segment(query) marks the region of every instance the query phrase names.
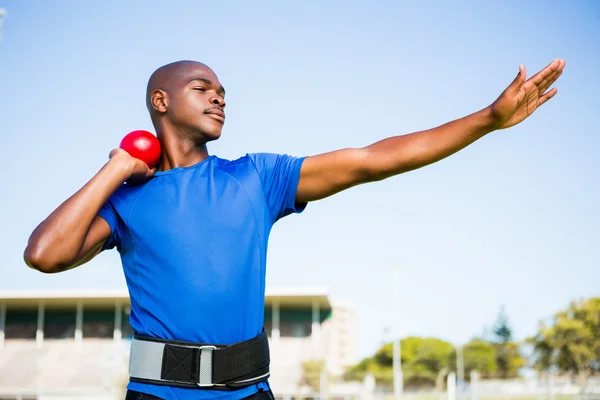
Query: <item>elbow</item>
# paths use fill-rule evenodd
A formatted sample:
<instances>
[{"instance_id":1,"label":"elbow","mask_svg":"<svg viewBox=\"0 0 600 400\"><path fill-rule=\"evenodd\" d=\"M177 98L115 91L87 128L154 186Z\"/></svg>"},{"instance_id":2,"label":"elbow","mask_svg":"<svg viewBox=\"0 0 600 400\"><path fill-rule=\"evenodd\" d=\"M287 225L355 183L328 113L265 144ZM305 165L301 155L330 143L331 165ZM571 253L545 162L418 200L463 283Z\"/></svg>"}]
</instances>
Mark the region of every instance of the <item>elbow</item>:
<instances>
[{"instance_id":1,"label":"elbow","mask_svg":"<svg viewBox=\"0 0 600 400\"><path fill-rule=\"evenodd\" d=\"M375 182L384 180L419 168L422 166L416 161L411 160L409 161L400 162L385 160L377 160L377 159L367 164L362 174L364 180L368 182Z\"/></svg>"},{"instance_id":2,"label":"elbow","mask_svg":"<svg viewBox=\"0 0 600 400\"><path fill-rule=\"evenodd\" d=\"M381 181L391 177L421 168L435 161L431 155L429 148L424 146L417 147L413 145L402 150L377 147L366 147L362 153L363 160L361 164L363 167L363 175L368 182Z\"/></svg>"},{"instance_id":3,"label":"elbow","mask_svg":"<svg viewBox=\"0 0 600 400\"><path fill-rule=\"evenodd\" d=\"M360 155L361 159L359 163L361 167L358 174L359 183L368 183L381 181L404 172L405 167L404 162L402 162L388 152L384 152L369 148L364 148Z\"/></svg>"},{"instance_id":4,"label":"elbow","mask_svg":"<svg viewBox=\"0 0 600 400\"><path fill-rule=\"evenodd\" d=\"M384 171L375 169L369 169L362 174L361 177L360 183L368 183L381 181L391 176L390 174L386 174Z\"/></svg>"},{"instance_id":5,"label":"elbow","mask_svg":"<svg viewBox=\"0 0 600 400\"><path fill-rule=\"evenodd\" d=\"M354 169L353 183L358 184L362 184L379 181L383 180L392 175L388 171L389 167L382 159L381 155L374 151L368 148L364 148L354 152L355 157L354 164L358 167Z\"/></svg>"},{"instance_id":6,"label":"elbow","mask_svg":"<svg viewBox=\"0 0 600 400\"><path fill-rule=\"evenodd\" d=\"M375 182L384 180L392 176L397 175L396 171L384 165L375 162L367 166L361 171L360 178L361 183Z\"/></svg>"},{"instance_id":7,"label":"elbow","mask_svg":"<svg viewBox=\"0 0 600 400\"><path fill-rule=\"evenodd\" d=\"M61 262L54 260L42 249L34 245L29 244L25 250L23 256L24 261L27 266L33 269L46 274L57 273L69 268L68 267L67 263Z\"/></svg>"}]
</instances>

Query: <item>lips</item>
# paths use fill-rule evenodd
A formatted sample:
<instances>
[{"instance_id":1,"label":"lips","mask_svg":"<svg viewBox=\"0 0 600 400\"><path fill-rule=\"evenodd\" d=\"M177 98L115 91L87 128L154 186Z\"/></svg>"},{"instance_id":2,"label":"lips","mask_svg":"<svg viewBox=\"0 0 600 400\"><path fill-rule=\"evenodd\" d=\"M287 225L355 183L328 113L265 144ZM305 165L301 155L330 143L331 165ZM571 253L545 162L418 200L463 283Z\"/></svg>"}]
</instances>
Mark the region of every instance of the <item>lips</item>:
<instances>
[{"instance_id":1,"label":"lips","mask_svg":"<svg viewBox=\"0 0 600 400\"><path fill-rule=\"evenodd\" d=\"M210 117L221 122L224 122L225 120L225 114L222 110L218 109L210 109L205 111L205 113Z\"/></svg>"}]
</instances>

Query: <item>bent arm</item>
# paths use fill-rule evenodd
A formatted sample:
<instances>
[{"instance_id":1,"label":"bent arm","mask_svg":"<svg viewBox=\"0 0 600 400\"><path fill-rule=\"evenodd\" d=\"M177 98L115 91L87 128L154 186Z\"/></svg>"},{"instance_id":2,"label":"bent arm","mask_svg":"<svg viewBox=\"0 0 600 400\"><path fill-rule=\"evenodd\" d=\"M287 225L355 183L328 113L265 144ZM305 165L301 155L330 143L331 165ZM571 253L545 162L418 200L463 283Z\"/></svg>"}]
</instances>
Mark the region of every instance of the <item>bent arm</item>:
<instances>
[{"instance_id":1,"label":"bent arm","mask_svg":"<svg viewBox=\"0 0 600 400\"><path fill-rule=\"evenodd\" d=\"M363 148L353 149L344 149L306 158L303 163L296 198L299 203L318 200L360 184L381 180L434 163L459 151L495 129L491 108L486 108L480 111L432 129L399 136L390 137Z\"/></svg>"},{"instance_id":2,"label":"bent arm","mask_svg":"<svg viewBox=\"0 0 600 400\"><path fill-rule=\"evenodd\" d=\"M125 157L116 156L110 159L96 175L74 194L49 215L33 232L30 237L24 253L24 261L30 267L45 273L53 273L60 272L73 268L90 260L99 253L106 241L110 236L110 228L107 222L97 216L100 209L109 198L131 175L131 162Z\"/></svg>"}]
</instances>

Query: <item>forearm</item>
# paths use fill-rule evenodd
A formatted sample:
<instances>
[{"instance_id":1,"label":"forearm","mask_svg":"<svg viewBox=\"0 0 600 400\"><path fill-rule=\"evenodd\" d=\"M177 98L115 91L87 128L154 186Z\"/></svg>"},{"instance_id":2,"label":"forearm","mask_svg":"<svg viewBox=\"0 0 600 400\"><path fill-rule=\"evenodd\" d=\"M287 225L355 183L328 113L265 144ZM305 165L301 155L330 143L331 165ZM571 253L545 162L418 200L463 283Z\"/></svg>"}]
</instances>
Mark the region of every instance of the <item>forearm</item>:
<instances>
[{"instance_id":1,"label":"forearm","mask_svg":"<svg viewBox=\"0 0 600 400\"><path fill-rule=\"evenodd\" d=\"M56 209L34 230L29 239L24 255L24 259L29 266L37 269L42 265L62 265L72 263L77 257L84 243L89 230L101 207L116 190L130 175L130 165L122 159L112 158L103 167L91 180Z\"/></svg>"},{"instance_id":2,"label":"forearm","mask_svg":"<svg viewBox=\"0 0 600 400\"><path fill-rule=\"evenodd\" d=\"M429 130L422 131L400 136L396 136L385 139L366 147L369 180L379 180L431 164L449 156L459 151L495 129L493 116L489 107L475 113Z\"/></svg>"}]
</instances>

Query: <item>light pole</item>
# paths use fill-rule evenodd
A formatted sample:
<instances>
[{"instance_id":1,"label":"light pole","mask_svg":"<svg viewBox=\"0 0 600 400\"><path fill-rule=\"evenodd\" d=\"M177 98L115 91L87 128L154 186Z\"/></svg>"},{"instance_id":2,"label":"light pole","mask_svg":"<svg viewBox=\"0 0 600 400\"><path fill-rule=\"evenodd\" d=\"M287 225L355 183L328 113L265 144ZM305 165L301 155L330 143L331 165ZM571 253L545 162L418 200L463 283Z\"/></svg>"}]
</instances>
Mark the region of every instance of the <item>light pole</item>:
<instances>
[{"instance_id":1,"label":"light pole","mask_svg":"<svg viewBox=\"0 0 600 400\"><path fill-rule=\"evenodd\" d=\"M394 396L394 400L401 400L403 395L403 378L401 364L401 339L398 334L398 330L394 329L395 333L393 336L393 376ZM393 268L392 290L393 294L393 304L392 308L394 311L394 325L397 326L400 313L400 307L398 277L398 272L397 268Z\"/></svg>"},{"instance_id":2,"label":"light pole","mask_svg":"<svg viewBox=\"0 0 600 400\"><path fill-rule=\"evenodd\" d=\"M396 338L393 342L393 371L394 393L394 400L401 400L403 393L403 378L401 366L401 342L400 338Z\"/></svg>"},{"instance_id":3,"label":"light pole","mask_svg":"<svg viewBox=\"0 0 600 400\"><path fill-rule=\"evenodd\" d=\"M457 370L458 380L460 384L464 384L464 365L463 350L463 346L462 344L457 347Z\"/></svg>"}]
</instances>

